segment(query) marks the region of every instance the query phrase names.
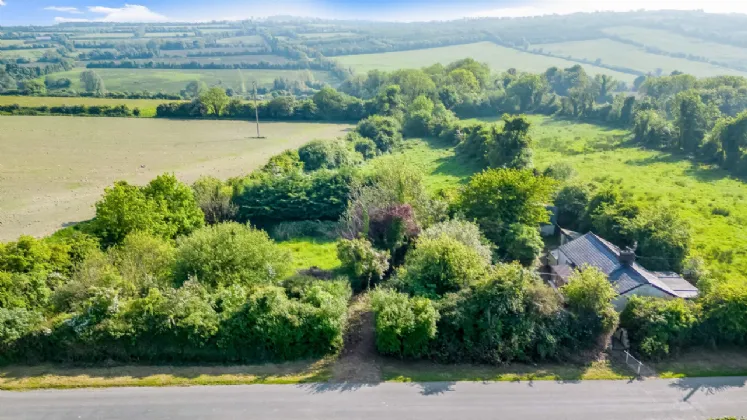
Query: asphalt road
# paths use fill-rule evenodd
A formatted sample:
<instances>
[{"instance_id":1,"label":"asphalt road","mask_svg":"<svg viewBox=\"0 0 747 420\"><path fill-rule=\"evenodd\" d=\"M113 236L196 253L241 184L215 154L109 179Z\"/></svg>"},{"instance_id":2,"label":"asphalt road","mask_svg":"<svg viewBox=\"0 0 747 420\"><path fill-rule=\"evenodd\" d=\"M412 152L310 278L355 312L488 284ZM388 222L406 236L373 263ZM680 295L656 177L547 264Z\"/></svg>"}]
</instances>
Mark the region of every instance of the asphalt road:
<instances>
[{"instance_id":1,"label":"asphalt road","mask_svg":"<svg viewBox=\"0 0 747 420\"><path fill-rule=\"evenodd\" d=\"M168 419L243 419L296 420L300 419L355 420L522 419L626 420L653 419L707 419L712 417L747 415L747 377L670 380L627 381L588 381L564 383L546 381L514 383L447 383L403 384L387 383L370 386L351 384L281 385L173 388L130 388L0 393L0 419L112 419L135 420Z\"/></svg>"}]
</instances>

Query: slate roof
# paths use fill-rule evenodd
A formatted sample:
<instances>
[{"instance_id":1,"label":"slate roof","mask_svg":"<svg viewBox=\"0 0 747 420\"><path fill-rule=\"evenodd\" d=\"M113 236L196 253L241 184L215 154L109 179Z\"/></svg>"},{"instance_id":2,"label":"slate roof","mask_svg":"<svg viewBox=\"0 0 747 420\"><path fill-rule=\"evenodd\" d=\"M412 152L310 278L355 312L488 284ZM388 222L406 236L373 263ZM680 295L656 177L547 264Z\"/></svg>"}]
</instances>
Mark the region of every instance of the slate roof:
<instances>
[{"instance_id":1,"label":"slate roof","mask_svg":"<svg viewBox=\"0 0 747 420\"><path fill-rule=\"evenodd\" d=\"M561 246L558 251L565 255L575 269L585 265L589 265L597 268L607 276L619 294L624 294L644 285L650 285L673 297L691 298L697 296L697 289L675 273L651 273L637 263L624 264L619 261L620 249L616 246L592 233L588 233Z\"/></svg>"}]
</instances>

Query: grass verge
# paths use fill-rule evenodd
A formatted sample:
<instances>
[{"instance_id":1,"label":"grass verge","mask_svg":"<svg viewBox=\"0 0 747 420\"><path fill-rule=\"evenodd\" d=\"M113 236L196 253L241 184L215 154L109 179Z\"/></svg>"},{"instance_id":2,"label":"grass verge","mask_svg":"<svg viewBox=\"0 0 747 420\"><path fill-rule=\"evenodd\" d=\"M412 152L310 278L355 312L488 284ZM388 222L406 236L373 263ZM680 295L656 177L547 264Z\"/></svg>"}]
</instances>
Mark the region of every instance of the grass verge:
<instances>
[{"instance_id":1,"label":"grass verge","mask_svg":"<svg viewBox=\"0 0 747 420\"><path fill-rule=\"evenodd\" d=\"M529 381L568 381L591 380L616 380L631 379L631 373L623 368L607 361L597 361L584 365L572 365L548 364L532 365L514 364L506 366L461 365L444 365L422 362L414 363L388 362L382 368L384 380L394 382L431 382L444 381L448 382L463 381L500 381L504 382Z\"/></svg>"},{"instance_id":2,"label":"grass verge","mask_svg":"<svg viewBox=\"0 0 747 420\"><path fill-rule=\"evenodd\" d=\"M716 351L707 349L694 349L676 358L651 365L658 373L660 378L712 377L747 376L747 354L736 349L720 350Z\"/></svg>"},{"instance_id":3,"label":"grass verge","mask_svg":"<svg viewBox=\"0 0 747 420\"><path fill-rule=\"evenodd\" d=\"M331 358L325 358L317 361L258 365L232 366L126 366L104 367L63 367L52 365L30 366L12 366L0 368L0 390L9 391L22 391L40 389L64 389L87 388L187 386L204 385L288 384L323 382L328 381L331 376Z\"/></svg>"}]
</instances>

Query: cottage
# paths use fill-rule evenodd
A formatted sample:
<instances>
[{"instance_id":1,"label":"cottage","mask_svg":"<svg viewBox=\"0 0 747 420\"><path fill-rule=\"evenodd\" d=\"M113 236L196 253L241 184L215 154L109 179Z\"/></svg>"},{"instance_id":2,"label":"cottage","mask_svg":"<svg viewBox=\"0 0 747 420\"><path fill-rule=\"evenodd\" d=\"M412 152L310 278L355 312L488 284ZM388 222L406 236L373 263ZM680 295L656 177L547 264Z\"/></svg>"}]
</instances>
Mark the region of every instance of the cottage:
<instances>
[{"instance_id":1,"label":"cottage","mask_svg":"<svg viewBox=\"0 0 747 420\"><path fill-rule=\"evenodd\" d=\"M632 295L690 299L697 297L698 289L676 273L666 272L651 272L639 265L636 261L636 256L633 250L628 249L622 250L609 242L592 233L581 235L565 230L561 230L561 246L550 253L548 260L555 284L559 286L567 283L568 279L575 269L581 269L586 266L596 267L607 276L619 295L614 303L617 310L622 310Z\"/></svg>"}]
</instances>

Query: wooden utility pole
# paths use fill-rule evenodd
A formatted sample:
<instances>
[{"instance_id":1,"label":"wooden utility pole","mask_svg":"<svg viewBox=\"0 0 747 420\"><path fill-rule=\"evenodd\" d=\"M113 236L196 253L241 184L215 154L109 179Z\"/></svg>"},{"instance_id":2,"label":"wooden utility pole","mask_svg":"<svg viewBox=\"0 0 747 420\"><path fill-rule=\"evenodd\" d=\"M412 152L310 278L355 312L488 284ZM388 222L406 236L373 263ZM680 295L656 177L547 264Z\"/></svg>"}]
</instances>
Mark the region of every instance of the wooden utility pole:
<instances>
[{"instance_id":1,"label":"wooden utility pole","mask_svg":"<svg viewBox=\"0 0 747 420\"><path fill-rule=\"evenodd\" d=\"M259 119L258 115L258 111L257 90L257 85L256 81L253 81L254 100L255 110L256 125L257 133L257 138L261 138L260 131Z\"/></svg>"}]
</instances>

